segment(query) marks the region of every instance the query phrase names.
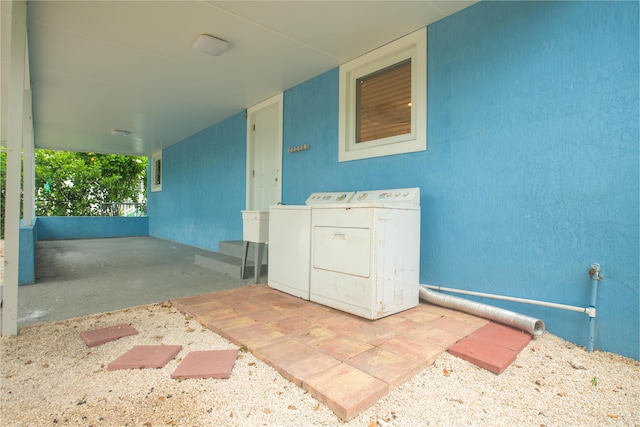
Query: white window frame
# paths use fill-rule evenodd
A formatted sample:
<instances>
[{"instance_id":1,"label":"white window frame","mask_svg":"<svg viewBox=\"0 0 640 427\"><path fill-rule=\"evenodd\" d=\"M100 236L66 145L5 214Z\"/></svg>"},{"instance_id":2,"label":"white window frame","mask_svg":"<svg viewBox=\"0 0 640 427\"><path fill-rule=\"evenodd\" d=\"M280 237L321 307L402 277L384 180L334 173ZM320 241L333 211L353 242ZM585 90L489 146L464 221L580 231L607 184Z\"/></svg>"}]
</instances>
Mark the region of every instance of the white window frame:
<instances>
[{"instance_id":1,"label":"white window frame","mask_svg":"<svg viewBox=\"0 0 640 427\"><path fill-rule=\"evenodd\" d=\"M161 151L152 155L151 159L152 163L151 168L151 191L154 192L162 191L163 174L162 151ZM158 172L157 163L160 160L160 169ZM157 183L158 174L160 179L160 183L158 185Z\"/></svg>"},{"instance_id":2,"label":"white window frame","mask_svg":"<svg viewBox=\"0 0 640 427\"><path fill-rule=\"evenodd\" d=\"M405 153L427 150L426 114L427 110L427 79L426 72L427 50L427 31L426 27L344 64L340 67L339 90L339 162L349 161ZM360 78L403 61L411 58L412 87L411 94L411 133L356 144L356 81Z\"/></svg>"}]
</instances>

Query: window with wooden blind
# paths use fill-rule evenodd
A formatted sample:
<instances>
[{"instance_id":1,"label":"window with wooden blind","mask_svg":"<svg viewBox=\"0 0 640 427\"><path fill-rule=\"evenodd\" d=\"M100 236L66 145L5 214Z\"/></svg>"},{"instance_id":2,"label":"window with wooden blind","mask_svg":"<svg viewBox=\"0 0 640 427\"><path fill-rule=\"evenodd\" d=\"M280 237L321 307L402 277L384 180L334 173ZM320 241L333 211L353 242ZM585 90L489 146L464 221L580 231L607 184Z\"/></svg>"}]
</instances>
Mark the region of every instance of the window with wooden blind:
<instances>
[{"instance_id":1,"label":"window with wooden blind","mask_svg":"<svg viewBox=\"0 0 640 427\"><path fill-rule=\"evenodd\" d=\"M411 133L411 60L409 59L356 80L356 143L360 143L389 137Z\"/></svg>"},{"instance_id":2,"label":"window with wooden blind","mask_svg":"<svg viewBox=\"0 0 640 427\"><path fill-rule=\"evenodd\" d=\"M340 67L339 162L426 150L426 27L356 59Z\"/></svg>"}]
</instances>

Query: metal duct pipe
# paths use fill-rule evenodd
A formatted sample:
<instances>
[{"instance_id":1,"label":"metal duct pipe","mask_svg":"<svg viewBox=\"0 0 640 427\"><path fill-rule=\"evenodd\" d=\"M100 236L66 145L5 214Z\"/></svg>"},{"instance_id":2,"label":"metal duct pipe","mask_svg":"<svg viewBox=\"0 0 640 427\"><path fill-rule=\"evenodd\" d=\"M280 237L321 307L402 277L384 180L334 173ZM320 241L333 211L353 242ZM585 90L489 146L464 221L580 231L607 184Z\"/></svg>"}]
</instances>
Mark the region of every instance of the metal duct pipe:
<instances>
[{"instance_id":1,"label":"metal duct pipe","mask_svg":"<svg viewBox=\"0 0 640 427\"><path fill-rule=\"evenodd\" d=\"M544 322L541 320L500 308L433 291L429 289L424 285L419 285L419 297L427 302L449 308L461 311L511 326L530 333L536 336L541 335L545 330Z\"/></svg>"}]
</instances>

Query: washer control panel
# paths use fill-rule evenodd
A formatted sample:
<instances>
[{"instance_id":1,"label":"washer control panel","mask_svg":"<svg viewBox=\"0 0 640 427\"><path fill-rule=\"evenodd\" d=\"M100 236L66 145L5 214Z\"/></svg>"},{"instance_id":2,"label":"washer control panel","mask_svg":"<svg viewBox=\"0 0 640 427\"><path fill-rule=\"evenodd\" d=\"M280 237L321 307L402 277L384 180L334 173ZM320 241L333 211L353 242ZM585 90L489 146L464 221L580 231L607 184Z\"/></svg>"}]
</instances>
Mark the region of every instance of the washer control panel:
<instances>
[{"instance_id":1,"label":"washer control panel","mask_svg":"<svg viewBox=\"0 0 640 427\"><path fill-rule=\"evenodd\" d=\"M306 205L329 204L344 203L348 203L354 196L355 192L320 192L316 193L312 193L307 199L305 203Z\"/></svg>"},{"instance_id":2,"label":"washer control panel","mask_svg":"<svg viewBox=\"0 0 640 427\"><path fill-rule=\"evenodd\" d=\"M383 190L359 191L351 198L350 203L370 203L374 202L395 203L401 203L420 204L420 190L417 186L416 188L407 188Z\"/></svg>"}]
</instances>

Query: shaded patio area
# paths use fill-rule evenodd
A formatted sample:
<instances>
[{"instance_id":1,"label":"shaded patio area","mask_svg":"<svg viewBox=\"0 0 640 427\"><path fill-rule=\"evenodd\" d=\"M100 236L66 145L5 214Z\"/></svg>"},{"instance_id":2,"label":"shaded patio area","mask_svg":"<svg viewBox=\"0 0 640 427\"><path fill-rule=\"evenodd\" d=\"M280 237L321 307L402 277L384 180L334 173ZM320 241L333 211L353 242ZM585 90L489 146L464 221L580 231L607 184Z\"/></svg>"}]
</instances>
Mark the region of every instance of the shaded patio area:
<instances>
[{"instance_id":1,"label":"shaded patio area","mask_svg":"<svg viewBox=\"0 0 640 427\"><path fill-rule=\"evenodd\" d=\"M18 287L18 323L20 327L170 300L171 299L240 287L252 282L218 272L194 263L197 255L204 256L210 252L193 247L150 237L129 237L123 238L41 241L37 243L35 272L36 280L34 284Z\"/></svg>"}]
</instances>

